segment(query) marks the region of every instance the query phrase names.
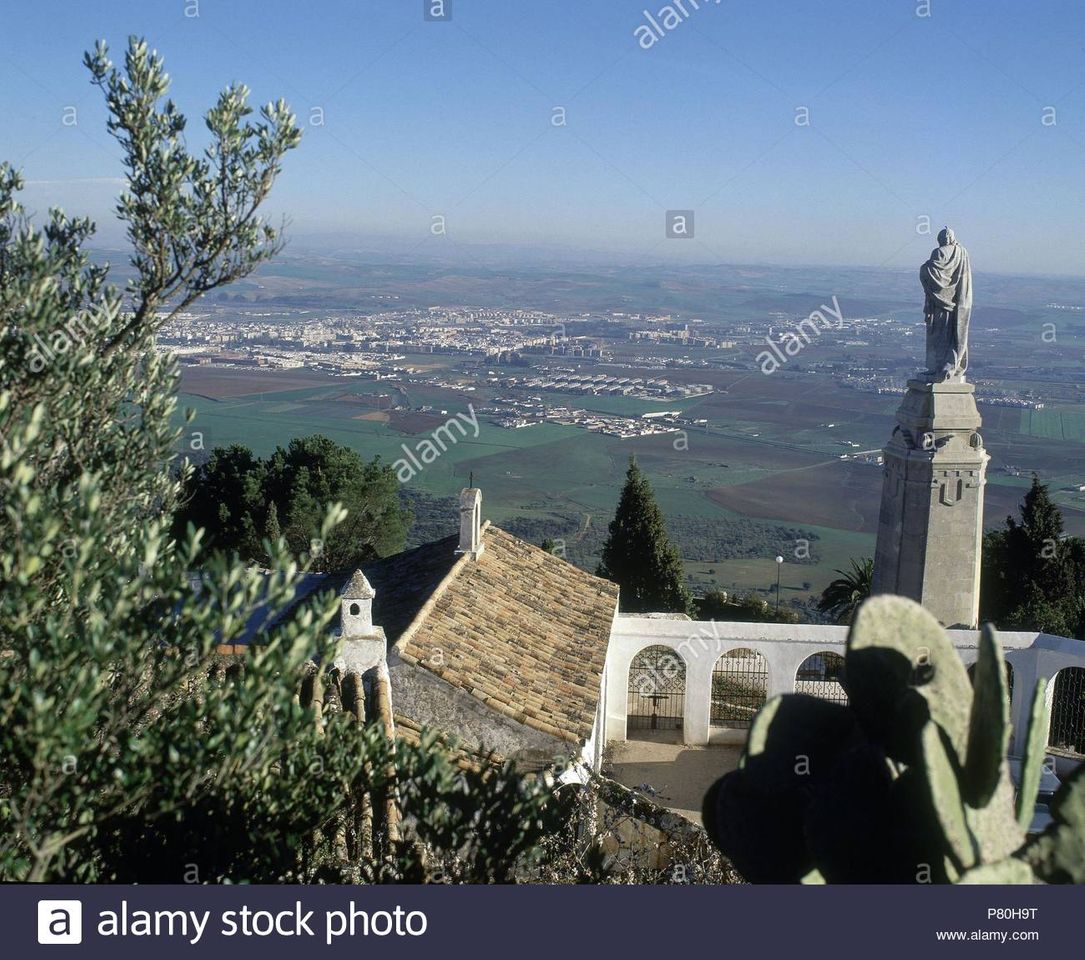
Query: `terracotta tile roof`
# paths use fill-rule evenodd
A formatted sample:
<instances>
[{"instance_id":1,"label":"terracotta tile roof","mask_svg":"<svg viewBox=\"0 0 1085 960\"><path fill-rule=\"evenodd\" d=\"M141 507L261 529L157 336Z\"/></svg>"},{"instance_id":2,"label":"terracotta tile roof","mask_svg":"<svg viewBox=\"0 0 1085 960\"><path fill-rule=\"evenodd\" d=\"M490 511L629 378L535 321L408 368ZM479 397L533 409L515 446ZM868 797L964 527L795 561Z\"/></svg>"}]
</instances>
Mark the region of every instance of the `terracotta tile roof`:
<instances>
[{"instance_id":1,"label":"terracotta tile roof","mask_svg":"<svg viewBox=\"0 0 1085 960\"><path fill-rule=\"evenodd\" d=\"M456 553L458 534L362 565L365 576L375 593L372 616L404 662L417 663L506 716L571 743L581 743L590 737L599 698L602 672L618 595L617 587L486 522L483 529L484 551L476 561ZM353 569L335 573L308 575L300 580L293 602L272 616L262 610L261 625L270 619L278 624L293 614L305 598L321 590L341 591L349 584L362 589Z\"/></svg>"},{"instance_id":2,"label":"terracotta tile roof","mask_svg":"<svg viewBox=\"0 0 1085 960\"><path fill-rule=\"evenodd\" d=\"M364 567L376 590L374 622L381 623L403 661L419 664L493 709L528 726L567 741L581 743L590 737L600 694L601 679L619 588L488 523L484 532L485 551L474 561L455 555L455 536ZM427 597L412 582L401 584L387 575L387 564L410 571L411 563L405 561L413 553L423 569L413 576L426 581ZM395 614L394 623L380 610L385 602ZM418 608L409 625L402 623L410 607Z\"/></svg>"}]
</instances>

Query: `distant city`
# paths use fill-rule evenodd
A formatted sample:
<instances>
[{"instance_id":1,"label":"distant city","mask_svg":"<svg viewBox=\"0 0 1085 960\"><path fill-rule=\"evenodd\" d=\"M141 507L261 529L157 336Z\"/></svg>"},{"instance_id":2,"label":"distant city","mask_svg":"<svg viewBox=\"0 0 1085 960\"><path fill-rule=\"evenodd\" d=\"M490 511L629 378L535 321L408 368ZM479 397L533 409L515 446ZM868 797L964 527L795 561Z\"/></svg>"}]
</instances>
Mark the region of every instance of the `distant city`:
<instances>
[{"instance_id":1,"label":"distant city","mask_svg":"<svg viewBox=\"0 0 1085 960\"><path fill-rule=\"evenodd\" d=\"M753 358L766 342L781 342L802 318L775 311L767 322L750 320L724 333L699 320L621 312L562 315L533 310L433 308L393 310L366 315L336 314L312 310L228 310L180 313L158 336L159 349L176 354L185 366L274 370L309 369L340 377L429 386L468 392L488 388L488 402L476 409L501 428L520 429L546 422L569 425L623 439L675 432L686 426L707 424L706 418L682 416L682 411L653 411L633 417L588 410L574 404L555 404L537 393L663 401L705 397L716 389L711 383L674 382L662 373L670 369L754 369ZM888 317L850 317L819 335L819 346L841 349L900 344L900 360L892 368L887 361L865 367L829 359L810 360L803 365L807 372L827 374L844 387L877 394L899 395L913 369L916 324ZM981 385L978 398L988 405L1040 410L1045 403L1030 390L1019 395ZM458 361L438 376L408 358L442 354ZM877 450L840 454L841 459L881 462ZM379 405L388 409L409 409L396 394L379 395ZM621 376L620 367L661 372L658 376ZM638 352L615 357L615 345L635 345ZM414 412L446 414L423 403ZM509 367L525 367L529 372L509 374ZM683 347L681 357L664 348Z\"/></svg>"}]
</instances>

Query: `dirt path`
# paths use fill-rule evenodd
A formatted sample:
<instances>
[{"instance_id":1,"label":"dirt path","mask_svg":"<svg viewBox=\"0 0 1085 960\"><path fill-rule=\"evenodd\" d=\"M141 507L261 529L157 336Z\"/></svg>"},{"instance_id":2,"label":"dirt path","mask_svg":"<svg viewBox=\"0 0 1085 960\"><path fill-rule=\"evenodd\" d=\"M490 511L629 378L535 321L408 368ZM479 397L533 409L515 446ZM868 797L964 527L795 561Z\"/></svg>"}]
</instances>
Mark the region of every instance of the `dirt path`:
<instances>
[{"instance_id":1,"label":"dirt path","mask_svg":"<svg viewBox=\"0 0 1085 960\"><path fill-rule=\"evenodd\" d=\"M703 798L709 786L723 774L736 769L741 751L740 747L723 745L691 746L658 740L638 740L613 743L610 748L610 775L619 782L633 789L640 789L657 802L687 817L697 823L701 823L701 810Z\"/></svg>"}]
</instances>

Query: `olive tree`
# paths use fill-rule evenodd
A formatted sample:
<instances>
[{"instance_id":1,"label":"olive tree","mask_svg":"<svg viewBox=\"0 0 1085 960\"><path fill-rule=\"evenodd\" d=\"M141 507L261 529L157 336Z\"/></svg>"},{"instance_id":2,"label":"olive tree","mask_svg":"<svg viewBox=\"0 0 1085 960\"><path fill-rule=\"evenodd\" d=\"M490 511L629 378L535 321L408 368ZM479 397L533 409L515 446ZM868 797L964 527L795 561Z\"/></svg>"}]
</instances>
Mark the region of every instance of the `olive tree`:
<instances>
[{"instance_id":1,"label":"olive tree","mask_svg":"<svg viewBox=\"0 0 1085 960\"><path fill-rule=\"evenodd\" d=\"M267 544L272 570L257 576L234 556L200 554L201 531L191 529L178 543L168 531L188 465L177 458L175 362L154 349L155 331L202 294L243 277L281 248L282 234L258 213L301 131L282 100L254 113L243 85L229 86L206 115L207 146L193 153L185 140L186 120L170 100L162 59L134 37L119 68L102 42L84 60L109 109L109 129L121 147L128 185L116 206L132 249L133 280L119 290L87 252L94 224L54 210L36 227L20 205L21 173L0 164L0 761L0 879L43 881L282 881L348 875L363 879L394 879L422 869L407 844L384 864L343 864L339 825L354 816L368 794L391 790L397 763L408 779L399 786L421 822L444 822L465 791L484 789L491 814L525 826L500 840L511 855L528 854L547 823L546 788L505 768L458 778L448 757L426 740L426 751L401 745L395 755L382 729L355 724L347 711L318 719L296 696L303 670L334 657L330 625L335 597L319 596L262 633L239 669L222 678L218 649L243 637L254 610L280 611L292 604L299 568L281 541ZM478 850L470 817L459 817L436 836L455 855L469 849L483 876L499 876L494 849ZM344 516L335 505L323 523L327 535Z\"/></svg>"}]
</instances>

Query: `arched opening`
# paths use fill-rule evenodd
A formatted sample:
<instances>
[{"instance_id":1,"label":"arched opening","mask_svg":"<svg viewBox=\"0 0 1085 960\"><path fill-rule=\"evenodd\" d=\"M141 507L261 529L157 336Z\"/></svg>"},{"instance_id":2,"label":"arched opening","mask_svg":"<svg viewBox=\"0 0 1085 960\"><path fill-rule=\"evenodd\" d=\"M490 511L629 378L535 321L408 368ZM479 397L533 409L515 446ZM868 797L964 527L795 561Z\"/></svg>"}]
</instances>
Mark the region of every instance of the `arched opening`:
<instances>
[{"instance_id":1,"label":"arched opening","mask_svg":"<svg viewBox=\"0 0 1085 960\"><path fill-rule=\"evenodd\" d=\"M1054 680L1048 743L1049 749L1085 756L1085 667L1069 667L1058 671Z\"/></svg>"},{"instance_id":2,"label":"arched opening","mask_svg":"<svg viewBox=\"0 0 1085 960\"><path fill-rule=\"evenodd\" d=\"M846 705L848 701L848 696L842 684L844 669L844 658L838 654L827 650L807 657L798 668L795 681L795 692L810 695L829 701Z\"/></svg>"},{"instance_id":3,"label":"arched opening","mask_svg":"<svg viewBox=\"0 0 1085 960\"><path fill-rule=\"evenodd\" d=\"M725 653L718 659L713 669L712 679L710 725L738 729L744 729L749 727L754 717L766 701L768 674L766 660L762 654L747 648L736 648Z\"/></svg>"},{"instance_id":4,"label":"arched opening","mask_svg":"<svg viewBox=\"0 0 1085 960\"><path fill-rule=\"evenodd\" d=\"M1014 673L1012 665L1008 662L1004 662L1008 694L1012 704L1014 687ZM973 663L967 667L967 671L970 682L974 685L976 665L977 664Z\"/></svg>"},{"instance_id":5,"label":"arched opening","mask_svg":"<svg viewBox=\"0 0 1085 960\"><path fill-rule=\"evenodd\" d=\"M641 650L633 659L629 673L627 720L627 736L631 738L666 739L681 739L683 727L686 674L685 664L680 655L668 646L654 645Z\"/></svg>"}]
</instances>

